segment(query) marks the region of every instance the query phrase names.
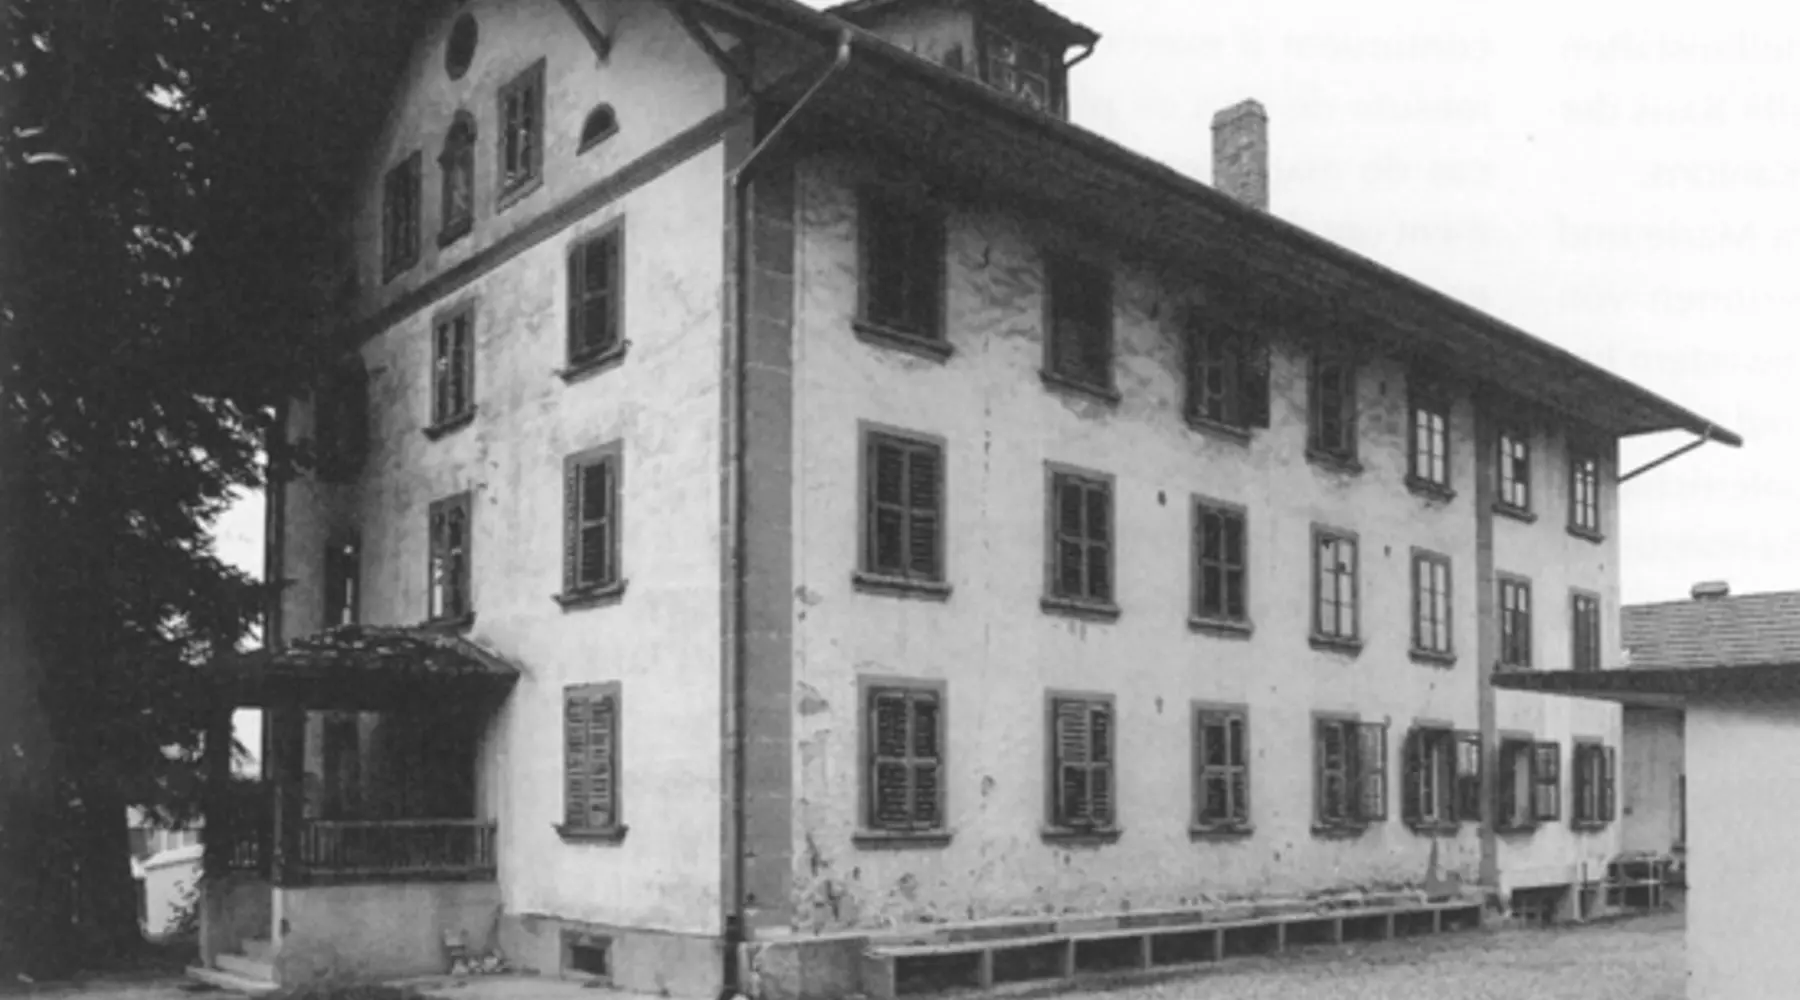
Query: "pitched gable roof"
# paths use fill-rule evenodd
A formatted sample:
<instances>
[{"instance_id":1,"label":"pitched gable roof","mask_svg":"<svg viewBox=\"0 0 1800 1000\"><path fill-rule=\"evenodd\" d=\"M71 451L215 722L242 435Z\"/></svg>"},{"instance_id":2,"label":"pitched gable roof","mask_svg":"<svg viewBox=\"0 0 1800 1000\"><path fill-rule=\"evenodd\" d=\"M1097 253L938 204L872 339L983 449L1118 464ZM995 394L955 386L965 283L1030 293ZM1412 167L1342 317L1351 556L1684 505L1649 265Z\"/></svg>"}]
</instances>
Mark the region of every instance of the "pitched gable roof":
<instances>
[{"instance_id":1,"label":"pitched gable roof","mask_svg":"<svg viewBox=\"0 0 1800 1000\"><path fill-rule=\"evenodd\" d=\"M1800 590L1625 606L1622 610L1623 641L1631 656L1630 666L1636 669L1674 667L1717 667L1780 663L1800 663Z\"/></svg>"}]
</instances>

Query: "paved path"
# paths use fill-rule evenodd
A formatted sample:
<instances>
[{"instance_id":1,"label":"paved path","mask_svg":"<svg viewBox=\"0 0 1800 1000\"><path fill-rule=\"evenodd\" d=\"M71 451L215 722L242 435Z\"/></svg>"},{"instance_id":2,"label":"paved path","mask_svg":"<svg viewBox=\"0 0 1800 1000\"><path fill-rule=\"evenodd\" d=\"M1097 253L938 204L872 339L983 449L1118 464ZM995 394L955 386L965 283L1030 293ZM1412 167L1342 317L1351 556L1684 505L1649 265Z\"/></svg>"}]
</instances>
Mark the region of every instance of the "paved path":
<instances>
[{"instance_id":1,"label":"paved path","mask_svg":"<svg viewBox=\"0 0 1800 1000\"><path fill-rule=\"evenodd\" d=\"M1661 914L1587 926L1483 931L1362 945L1311 948L1280 959L1256 959L1232 964L1229 969L1153 984L1072 993L1064 996L1104 1000L1372 1000L1682 1000L1686 986L1681 915Z\"/></svg>"}]
</instances>

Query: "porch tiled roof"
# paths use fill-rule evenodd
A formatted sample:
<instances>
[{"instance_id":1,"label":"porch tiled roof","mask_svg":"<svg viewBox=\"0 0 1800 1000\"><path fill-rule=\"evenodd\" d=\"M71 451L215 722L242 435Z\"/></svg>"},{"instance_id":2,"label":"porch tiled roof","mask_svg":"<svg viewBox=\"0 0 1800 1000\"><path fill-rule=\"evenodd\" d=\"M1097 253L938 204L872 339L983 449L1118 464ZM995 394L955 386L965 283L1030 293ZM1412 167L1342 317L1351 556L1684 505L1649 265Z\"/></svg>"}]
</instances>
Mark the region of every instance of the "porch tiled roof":
<instances>
[{"instance_id":1,"label":"porch tiled roof","mask_svg":"<svg viewBox=\"0 0 1800 1000\"><path fill-rule=\"evenodd\" d=\"M213 672L241 705L276 705L312 708L372 708L429 697L431 687L502 692L518 680L519 668L501 656L465 638L429 627L346 625L301 638L275 649L260 649L228 657L213 665Z\"/></svg>"},{"instance_id":2,"label":"porch tiled roof","mask_svg":"<svg viewBox=\"0 0 1800 1000\"><path fill-rule=\"evenodd\" d=\"M1800 663L1800 590L1625 606L1622 610L1622 636L1634 669L1678 667L1720 667L1775 663Z\"/></svg>"}]
</instances>

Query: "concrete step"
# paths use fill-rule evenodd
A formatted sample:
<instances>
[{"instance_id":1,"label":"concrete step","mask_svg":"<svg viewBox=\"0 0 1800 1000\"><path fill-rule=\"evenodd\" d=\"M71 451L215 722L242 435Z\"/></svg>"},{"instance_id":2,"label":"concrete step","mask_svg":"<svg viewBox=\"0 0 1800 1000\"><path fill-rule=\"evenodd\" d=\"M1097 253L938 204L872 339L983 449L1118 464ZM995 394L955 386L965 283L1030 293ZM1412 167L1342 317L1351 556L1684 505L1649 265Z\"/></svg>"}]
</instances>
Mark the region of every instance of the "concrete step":
<instances>
[{"instance_id":1,"label":"concrete step","mask_svg":"<svg viewBox=\"0 0 1800 1000\"><path fill-rule=\"evenodd\" d=\"M268 979L243 976L224 969L207 968L200 966L190 966L186 971L190 978L226 991L252 996L259 996L275 992L278 988L272 980Z\"/></svg>"},{"instance_id":2,"label":"concrete step","mask_svg":"<svg viewBox=\"0 0 1800 1000\"><path fill-rule=\"evenodd\" d=\"M246 939L241 944L239 950L243 956L253 961L261 963L267 963L271 962L273 950L271 941L267 939Z\"/></svg>"}]
</instances>

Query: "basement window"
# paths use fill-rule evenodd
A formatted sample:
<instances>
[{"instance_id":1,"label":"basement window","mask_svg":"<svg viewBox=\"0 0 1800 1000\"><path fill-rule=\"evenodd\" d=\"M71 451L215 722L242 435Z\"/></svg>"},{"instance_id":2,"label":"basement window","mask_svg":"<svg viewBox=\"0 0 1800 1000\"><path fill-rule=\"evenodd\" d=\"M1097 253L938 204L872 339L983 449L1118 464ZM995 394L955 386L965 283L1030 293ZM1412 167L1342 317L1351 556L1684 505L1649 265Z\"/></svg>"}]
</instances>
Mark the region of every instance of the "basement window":
<instances>
[{"instance_id":1,"label":"basement window","mask_svg":"<svg viewBox=\"0 0 1800 1000\"><path fill-rule=\"evenodd\" d=\"M565 976L575 974L595 979L611 981L610 958L611 939L603 936L576 932L564 932L562 970Z\"/></svg>"}]
</instances>

